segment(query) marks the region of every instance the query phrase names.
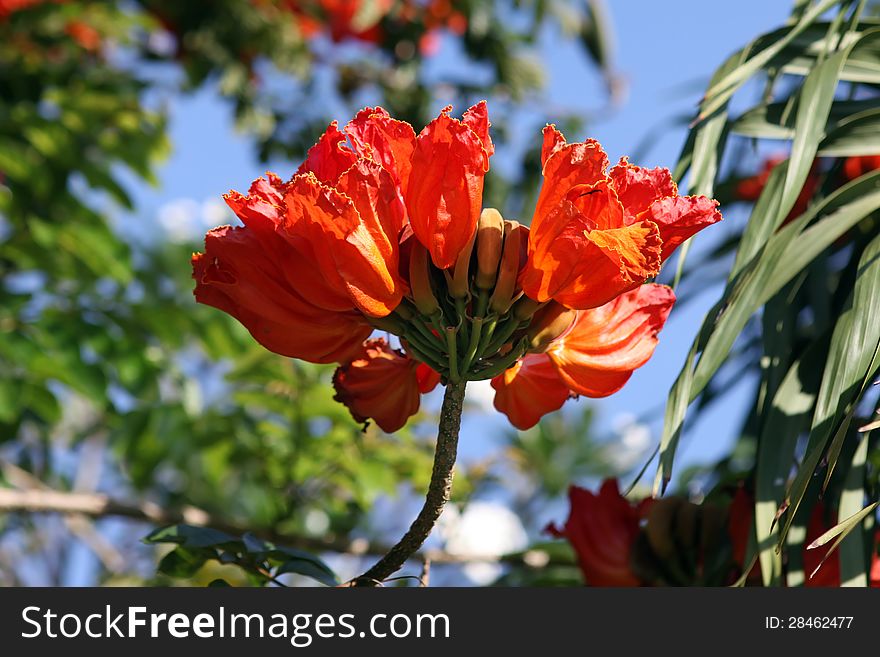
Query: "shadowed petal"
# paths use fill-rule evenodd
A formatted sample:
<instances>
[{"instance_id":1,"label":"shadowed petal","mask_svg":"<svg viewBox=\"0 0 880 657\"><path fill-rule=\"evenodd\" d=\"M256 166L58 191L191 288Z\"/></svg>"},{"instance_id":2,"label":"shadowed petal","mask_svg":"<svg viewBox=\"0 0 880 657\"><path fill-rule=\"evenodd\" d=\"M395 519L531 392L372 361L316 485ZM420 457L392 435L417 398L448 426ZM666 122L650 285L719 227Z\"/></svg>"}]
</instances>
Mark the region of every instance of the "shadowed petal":
<instances>
[{"instance_id":1,"label":"shadowed petal","mask_svg":"<svg viewBox=\"0 0 880 657\"><path fill-rule=\"evenodd\" d=\"M521 430L525 430L535 426L543 415L558 410L571 395L557 374L555 366L545 354L529 354L519 361L515 365L491 380L491 385L496 392L494 399L495 408L506 415L514 426Z\"/></svg>"},{"instance_id":2,"label":"shadowed petal","mask_svg":"<svg viewBox=\"0 0 880 657\"><path fill-rule=\"evenodd\" d=\"M658 342L657 335L662 328L675 301L674 292L668 287L649 283L621 295L603 306L589 310L580 311L573 327L553 343L546 353L558 369L560 379L575 393L591 397L603 397L614 393L623 386L635 370L649 360Z\"/></svg>"},{"instance_id":3,"label":"shadowed petal","mask_svg":"<svg viewBox=\"0 0 880 657\"><path fill-rule=\"evenodd\" d=\"M288 286L274 259L267 254L254 232L246 228L221 227L210 231L206 237L206 253L193 255L193 277L196 281L195 296L197 301L220 309L238 319L259 343L275 353L318 363L336 362L350 357L354 347L371 333L372 329L357 312L328 312L309 303L294 289Z\"/></svg>"},{"instance_id":4,"label":"shadowed petal","mask_svg":"<svg viewBox=\"0 0 880 657\"><path fill-rule=\"evenodd\" d=\"M418 373L420 363L390 348L385 339L369 339L363 344L358 354L349 362L339 367L334 374L333 382L336 393L334 399L346 405L356 422L365 422L371 418L384 432L391 433L403 427L411 416L418 412L420 401L420 383Z\"/></svg>"}]
</instances>

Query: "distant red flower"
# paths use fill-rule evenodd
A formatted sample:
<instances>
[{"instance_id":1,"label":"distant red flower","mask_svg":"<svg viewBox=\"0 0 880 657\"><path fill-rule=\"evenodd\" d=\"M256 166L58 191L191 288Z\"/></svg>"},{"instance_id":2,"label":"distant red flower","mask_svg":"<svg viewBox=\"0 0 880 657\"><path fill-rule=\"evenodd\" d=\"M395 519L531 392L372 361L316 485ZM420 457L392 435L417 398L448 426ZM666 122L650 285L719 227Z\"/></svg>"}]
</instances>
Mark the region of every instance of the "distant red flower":
<instances>
[{"instance_id":1,"label":"distant red flower","mask_svg":"<svg viewBox=\"0 0 880 657\"><path fill-rule=\"evenodd\" d=\"M652 500L645 500L638 504L632 504L620 494L616 479L606 479L597 494L574 485L569 488L570 511L564 527L560 528L551 523L546 530L558 537L567 539L574 549L586 583L591 586L604 587L633 587L641 585L641 581L633 571L630 564L631 552L640 531L640 524Z\"/></svg>"},{"instance_id":2,"label":"distant red flower","mask_svg":"<svg viewBox=\"0 0 880 657\"><path fill-rule=\"evenodd\" d=\"M619 390L637 369L649 360L658 342L658 336L676 299L670 287L648 283L638 287L595 309L579 311L571 328L551 343L544 353L529 354L507 371L493 379L491 385L496 390L495 407L507 415L513 425L521 429L531 428L545 414L559 409L569 397L581 395L595 398L608 396Z\"/></svg>"},{"instance_id":3,"label":"distant red flower","mask_svg":"<svg viewBox=\"0 0 880 657\"><path fill-rule=\"evenodd\" d=\"M44 4L65 2L67 0L0 0L0 21L4 20L13 13L35 6Z\"/></svg>"},{"instance_id":4,"label":"distant red flower","mask_svg":"<svg viewBox=\"0 0 880 657\"><path fill-rule=\"evenodd\" d=\"M874 536L874 543L872 553L871 566L869 576L869 584L871 587L880 588L880 529L876 529Z\"/></svg>"},{"instance_id":5,"label":"distant red flower","mask_svg":"<svg viewBox=\"0 0 880 657\"><path fill-rule=\"evenodd\" d=\"M857 156L849 157L844 160L843 167L844 176L847 181L853 180L874 170L880 169L880 155L871 155L869 156Z\"/></svg>"},{"instance_id":6,"label":"distant red flower","mask_svg":"<svg viewBox=\"0 0 880 657\"><path fill-rule=\"evenodd\" d=\"M414 360L403 353L392 349L383 338L366 340L360 354L336 370L333 381L336 394L334 398L347 406L355 420L362 423L372 418L386 433L395 432L404 426L409 418L419 410L420 395L430 391L440 382L440 375L425 365Z\"/></svg>"},{"instance_id":7,"label":"distant red flower","mask_svg":"<svg viewBox=\"0 0 880 657\"><path fill-rule=\"evenodd\" d=\"M759 198L770 177L771 171L787 158L782 155L775 155L765 160L759 173L742 179L737 183L735 190L735 197L739 200L754 202ZM791 210L781 225L786 225L806 211L812 198L818 190L820 181L818 160L813 165L801 190Z\"/></svg>"},{"instance_id":8,"label":"distant red flower","mask_svg":"<svg viewBox=\"0 0 880 657\"><path fill-rule=\"evenodd\" d=\"M102 39L101 34L93 27L82 21L69 21L65 27L65 32L79 44L85 50L94 52L100 48Z\"/></svg>"}]
</instances>

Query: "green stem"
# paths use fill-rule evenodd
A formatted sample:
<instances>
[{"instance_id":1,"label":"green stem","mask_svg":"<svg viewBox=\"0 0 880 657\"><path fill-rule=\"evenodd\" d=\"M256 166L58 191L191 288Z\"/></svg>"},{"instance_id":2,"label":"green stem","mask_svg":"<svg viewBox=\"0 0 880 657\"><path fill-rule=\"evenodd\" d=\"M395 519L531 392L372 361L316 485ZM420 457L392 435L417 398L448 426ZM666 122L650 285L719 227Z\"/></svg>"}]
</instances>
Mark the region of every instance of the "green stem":
<instances>
[{"instance_id":1,"label":"green stem","mask_svg":"<svg viewBox=\"0 0 880 657\"><path fill-rule=\"evenodd\" d=\"M396 545L391 548L379 561L362 575L351 581L353 586L379 586L390 576L402 567L407 560L421 547L433 528L451 494L466 382L450 383L446 386L439 422L437 442L432 473L423 508L408 530Z\"/></svg>"},{"instance_id":2,"label":"green stem","mask_svg":"<svg viewBox=\"0 0 880 657\"><path fill-rule=\"evenodd\" d=\"M501 348L521 326L521 322L511 316L502 326L500 330L488 345L484 353L491 356Z\"/></svg>"},{"instance_id":3,"label":"green stem","mask_svg":"<svg viewBox=\"0 0 880 657\"><path fill-rule=\"evenodd\" d=\"M457 353L456 336L458 332L457 328L453 327L446 327L445 330L447 342L449 367L449 377L451 382L455 383L459 382L459 373L457 357Z\"/></svg>"},{"instance_id":4,"label":"green stem","mask_svg":"<svg viewBox=\"0 0 880 657\"><path fill-rule=\"evenodd\" d=\"M420 335L416 332L410 330L403 333L403 338L422 352L426 353L436 359L441 360L445 360L445 354L439 345L429 343Z\"/></svg>"},{"instance_id":5,"label":"green stem","mask_svg":"<svg viewBox=\"0 0 880 657\"><path fill-rule=\"evenodd\" d=\"M469 345L461 364L461 375L466 376L469 368L477 352L480 341L483 322L483 317L475 317L472 321L470 340Z\"/></svg>"},{"instance_id":6,"label":"green stem","mask_svg":"<svg viewBox=\"0 0 880 657\"><path fill-rule=\"evenodd\" d=\"M510 353L481 370L472 373L466 378L469 380L483 380L493 378L508 369L520 358L528 351L529 343L527 339L522 339L518 345L514 346Z\"/></svg>"},{"instance_id":7,"label":"green stem","mask_svg":"<svg viewBox=\"0 0 880 657\"><path fill-rule=\"evenodd\" d=\"M436 335L424 324L420 321L420 317L415 317L409 324L415 327L424 338L431 344L438 348L443 341Z\"/></svg>"},{"instance_id":8,"label":"green stem","mask_svg":"<svg viewBox=\"0 0 880 657\"><path fill-rule=\"evenodd\" d=\"M474 316L477 317L485 317L486 312L489 300L489 291L487 290L480 289L476 300Z\"/></svg>"},{"instance_id":9,"label":"green stem","mask_svg":"<svg viewBox=\"0 0 880 657\"><path fill-rule=\"evenodd\" d=\"M437 372L443 372L445 368L445 359L442 357L436 358L423 351L413 342L405 338L407 341L406 348L408 352L418 360L428 365Z\"/></svg>"},{"instance_id":10,"label":"green stem","mask_svg":"<svg viewBox=\"0 0 880 657\"><path fill-rule=\"evenodd\" d=\"M487 347L493 336L498 320L497 316L493 314L484 325L480 341L477 352L478 354L478 358L482 358L487 353Z\"/></svg>"},{"instance_id":11,"label":"green stem","mask_svg":"<svg viewBox=\"0 0 880 657\"><path fill-rule=\"evenodd\" d=\"M457 324L456 324L459 328L459 333L458 337L461 343L460 345L463 350L467 347L469 334L467 314L466 313L466 306L467 300L462 297L455 299L455 307L458 319Z\"/></svg>"}]
</instances>

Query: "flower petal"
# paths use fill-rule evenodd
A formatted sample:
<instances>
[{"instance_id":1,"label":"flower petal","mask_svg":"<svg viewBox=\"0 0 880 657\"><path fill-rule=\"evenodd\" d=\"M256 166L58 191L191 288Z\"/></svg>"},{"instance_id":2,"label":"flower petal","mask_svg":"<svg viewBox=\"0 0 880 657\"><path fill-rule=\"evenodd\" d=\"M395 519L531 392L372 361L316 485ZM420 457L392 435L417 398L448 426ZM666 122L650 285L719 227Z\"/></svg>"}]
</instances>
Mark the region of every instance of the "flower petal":
<instances>
[{"instance_id":1,"label":"flower petal","mask_svg":"<svg viewBox=\"0 0 880 657\"><path fill-rule=\"evenodd\" d=\"M281 238L277 231L286 212L283 199L288 186L277 177L270 173L267 179L261 178L252 183L248 196L232 191L224 196L228 205L260 242L265 252L264 258L268 258L280 271L280 277L292 289L296 289L308 302L316 307L331 311L351 311L355 305L339 279L329 279L320 273L312 245L306 240L301 240L294 244Z\"/></svg>"},{"instance_id":2,"label":"flower petal","mask_svg":"<svg viewBox=\"0 0 880 657\"><path fill-rule=\"evenodd\" d=\"M717 209L718 201L702 196L686 196L684 197L669 197L658 200L653 203L643 218L653 221L659 228L662 245L662 260L666 260L678 246L702 229L721 220L723 215Z\"/></svg>"},{"instance_id":3,"label":"flower petal","mask_svg":"<svg viewBox=\"0 0 880 657\"><path fill-rule=\"evenodd\" d=\"M623 206L627 223L631 223L655 201L668 196L677 196L677 187L668 169L659 167L652 169L643 168L630 164L624 156L618 164L610 169L609 174L619 199Z\"/></svg>"},{"instance_id":4,"label":"flower petal","mask_svg":"<svg viewBox=\"0 0 880 657\"><path fill-rule=\"evenodd\" d=\"M569 487L570 512L563 529L550 526L550 531L558 536L564 536L571 544L574 549L586 583L591 586L624 587L639 586L641 582L630 566L630 555L640 530L640 509L621 496L615 479L604 480L598 494L576 486Z\"/></svg>"},{"instance_id":5,"label":"flower petal","mask_svg":"<svg viewBox=\"0 0 880 657\"><path fill-rule=\"evenodd\" d=\"M546 165L547 161L552 154L561 147L566 145L566 141L562 133L558 130L554 124L547 124L542 131L543 138L542 147L542 168Z\"/></svg>"},{"instance_id":6,"label":"flower petal","mask_svg":"<svg viewBox=\"0 0 880 657\"><path fill-rule=\"evenodd\" d=\"M403 121L394 119L381 107L372 108L368 107L360 111L346 126L344 130L349 136L358 155L376 160L394 177L402 193L406 190L410 176L412 155L416 145L416 135L411 125Z\"/></svg>"},{"instance_id":7,"label":"flower petal","mask_svg":"<svg viewBox=\"0 0 880 657\"><path fill-rule=\"evenodd\" d=\"M581 309L596 307L609 301L619 294L642 283L659 272L661 247L657 225L647 221L623 226L623 209L608 182L603 181L595 184L575 187L553 212L548 215L538 229L531 229L529 241L529 258L519 280L522 288L529 297L542 302L552 298L570 308Z\"/></svg>"},{"instance_id":8,"label":"flower petal","mask_svg":"<svg viewBox=\"0 0 880 657\"><path fill-rule=\"evenodd\" d=\"M407 356L392 349L385 340L380 338L364 341L358 355L335 371L333 382L336 393L334 399L346 405L356 422L364 422L372 418L384 432L391 433L401 429L410 417L418 412L420 401L420 392L417 372L420 364Z\"/></svg>"},{"instance_id":9,"label":"flower petal","mask_svg":"<svg viewBox=\"0 0 880 657\"><path fill-rule=\"evenodd\" d=\"M206 253L192 256L193 277L196 281L195 296L197 301L220 309L238 319L259 343L275 353L316 363L335 362L350 357L354 345L368 336L372 330L357 312L328 312L311 304L289 286L274 257L267 251L252 229L226 227L211 230L206 237Z\"/></svg>"},{"instance_id":10,"label":"flower petal","mask_svg":"<svg viewBox=\"0 0 880 657\"><path fill-rule=\"evenodd\" d=\"M416 371L416 375L419 391L423 394L430 392L440 383L441 375L430 367L423 363L419 363Z\"/></svg>"},{"instance_id":11,"label":"flower petal","mask_svg":"<svg viewBox=\"0 0 880 657\"><path fill-rule=\"evenodd\" d=\"M462 123L470 128L475 132L480 139L487 155L491 157L494 153L495 149L489 131L491 124L488 118L487 102L484 100L471 107L463 114Z\"/></svg>"},{"instance_id":12,"label":"flower petal","mask_svg":"<svg viewBox=\"0 0 880 657\"><path fill-rule=\"evenodd\" d=\"M356 162L357 156L350 149L343 147L346 141L346 135L339 130L337 122L333 121L316 143L309 150L306 159L298 169L297 174L313 173L317 179L323 183L332 185L338 180L339 176Z\"/></svg>"},{"instance_id":13,"label":"flower petal","mask_svg":"<svg viewBox=\"0 0 880 657\"><path fill-rule=\"evenodd\" d=\"M494 405L497 410L505 414L513 425L522 431L535 426L543 415L558 410L570 396L570 392L560 379L553 364L545 354L529 354L519 361L515 365L491 380L491 385L495 390Z\"/></svg>"},{"instance_id":14,"label":"flower petal","mask_svg":"<svg viewBox=\"0 0 880 657\"><path fill-rule=\"evenodd\" d=\"M562 200L568 196L573 187L585 185L593 185L605 179L605 170L608 164L608 158L597 141L591 140L581 143L567 144L556 141L563 139L560 133L549 126L544 131L545 138L544 151L548 150L548 139L554 144L543 166L544 179L530 228L534 232L540 230L542 222L554 211Z\"/></svg>"},{"instance_id":15,"label":"flower petal","mask_svg":"<svg viewBox=\"0 0 880 657\"><path fill-rule=\"evenodd\" d=\"M378 163L361 158L358 162L340 176L334 188L351 199L363 223L369 232L389 270L393 272L397 271L399 260L399 237L406 219L406 211L401 194L391 174Z\"/></svg>"},{"instance_id":16,"label":"flower petal","mask_svg":"<svg viewBox=\"0 0 880 657\"><path fill-rule=\"evenodd\" d=\"M354 303L365 314L376 317L386 316L399 304L406 287L395 268L383 258L382 251L349 197L334 189L323 185L311 174L296 176L289 184L285 198L287 212L279 231L293 246L306 242L312 246L320 273L333 283L346 289Z\"/></svg>"},{"instance_id":17,"label":"flower petal","mask_svg":"<svg viewBox=\"0 0 880 657\"><path fill-rule=\"evenodd\" d=\"M416 237L430 252L434 263L438 268L446 269L454 265L460 252L469 242L475 231L481 208L484 177L488 169L488 155L479 136L470 127L450 116L448 107L419 134L412 160L412 169L405 197L411 226Z\"/></svg>"},{"instance_id":18,"label":"flower petal","mask_svg":"<svg viewBox=\"0 0 880 657\"><path fill-rule=\"evenodd\" d=\"M675 300L674 292L665 285L647 284L619 296L612 301L600 307L580 312L574 326L548 349L547 354L556 366L561 380L575 393L591 397L605 397L619 390L631 376L633 371L648 361L657 345L657 335L662 328Z\"/></svg>"}]
</instances>

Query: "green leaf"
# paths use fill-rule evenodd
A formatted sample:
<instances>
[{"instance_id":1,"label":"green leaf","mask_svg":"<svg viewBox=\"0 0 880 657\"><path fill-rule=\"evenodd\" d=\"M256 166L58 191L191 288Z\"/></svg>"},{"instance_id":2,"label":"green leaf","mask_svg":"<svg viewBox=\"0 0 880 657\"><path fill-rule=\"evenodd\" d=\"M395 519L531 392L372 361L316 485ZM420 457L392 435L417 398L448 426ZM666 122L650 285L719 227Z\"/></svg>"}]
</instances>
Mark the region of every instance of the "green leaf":
<instances>
[{"instance_id":1,"label":"green leaf","mask_svg":"<svg viewBox=\"0 0 880 657\"><path fill-rule=\"evenodd\" d=\"M287 573L293 573L305 576L311 578L328 586L335 586L339 584L339 579L332 570L317 558L309 556L308 558L292 558L285 561L276 569L275 574L276 576Z\"/></svg>"},{"instance_id":2,"label":"green leaf","mask_svg":"<svg viewBox=\"0 0 880 657\"><path fill-rule=\"evenodd\" d=\"M866 110L849 116L841 120L821 143L818 150L818 155L833 157L843 157L876 154L880 153L880 108Z\"/></svg>"},{"instance_id":3,"label":"green leaf","mask_svg":"<svg viewBox=\"0 0 880 657\"><path fill-rule=\"evenodd\" d=\"M189 578L195 575L204 564L215 556L214 551L203 549L189 549L182 547L178 547L163 557L157 568L159 572L171 577L184 578Z\"/></svg>"},{"instance_id":4,"label":"green leaf","mask_svg":"<svg viewBox=\"0 0 880 657\"><path fill-rule=\"evenodd\" d=\"M879 502L874 502L843 521L823 534L817 539L807 546L807 549L813 549L826 544L831 538L838 537L829 549L819 564L810 575L810 577L815 575L842 542L845 539L877 508ZM862 552L859 560L864 561Z\"/></svg>"},{"instance_id":5,"label":"green leaf","mask_svg":"<svg viewBox=\"0 0 880 657\"><path fill-rule=\"evenodd\" d=\"M190 548L218 547L237 543L238 539L226 533L213 528L182 524L156 529L142 540L147 544L173 543Z\"/></svg>"},{"instance_id":6,"label":"green leaf","mask_svg":"<svg viewBox=\"0 0 880 657\"><path fill-rule=\"evenodd\" d=\"M727 286L718 304L707 314L687 362L678 377L670 394L661 442L661 456L655 483L655 491L670 478L675 450L689 403L701 393L726 358L733 344L752 315L768 300L841 235L880 207L880 172L873 172L838 189L799 217L773 234L762 249ZM693 371L694 353L701 349L702 353ZM807 229L802 228L817 216L823 218Z\"/></svg>"},{"instance_id":7,"label":"green leaf","mask_svg":"<svg viewBox=\"0 0 880 657\"><path fill-rule=\"evenodd\" d=\"M787 519L780 538L786 533L833 433L831 453L834 459L829 461L826 484L835 465L836 455L849 427L857 400L863 392L876 365L876 359L880 337L880 235L867 246L860 259L858 274L853 292L848 304L835 325L812 420L809 440L803 461L789 489Z\"/></svg>"},{"instance_id":8,"label":"green leaf","mask_svg":"<svg viewBox=\"0 0 880 657\"><path fill-rule=\"evenodd\" d=\"M808 350L790 366L763 415L759 436L755 478L755 525L763 582L765 586L778 585L781 580L782 570L781 554L776 551L778 529L775 525L777 511L783 502L786 478L790 472L798 439L802 432L808 429L815 398L820 384L821 366L828 339L813 342Z\"/></svg>"},{"instance_id":9,"label":"green leaf","mask_svg":"<svg viewBox=\"0 0 880 657\"><path fill-rule=\"evenodd\" d=\"M840 71L850 52L850 47L833 54L819 64L807 77L798 95L798 106L795 124L795 135L786 171L786 175L778 210L777 225L792 208L801 190L814 161L819 142L824 135L825 127L838 82Z\"/></svg>"},{"instance_id":10,"label":"green leaf","mask_svg":"<svg viewBox=\"0 0 880 657\"><path fill-rule=\"evenodd\" d=\"M740 135L755 138L786 140L792 140L795 135L794 97L783 101L758 105L745 112L730 124L730 132ZM841 121L849 121L853 115L872 110L880 110L880 99L869 98L860 100L835 100L831 105L825 132L831 135ZM834 153L826 151L827 146L825 140L819 150L821 155L833 155Z\"/></svg>"},{"instance_id":11,"label":"green leaf","mask_svg":"<svg viewBox=\"0 0 880 657\"><path fill-rule=\"evenodd\" d=\"M847 587L854 586L864 587L868 585L870 560L866 558L866 533L862 527L854 527L840 543L840 568L841 586ZM869 437L867 433L862 436L855 451L845 482L838 509L838 517L853 518L857 517L865 500L865 479ZM865 508L877 507L877 502ZM873 540L868 543L873 548ZM863 516L868 517L870 511Z\"/></svg>"}]
</instances>

